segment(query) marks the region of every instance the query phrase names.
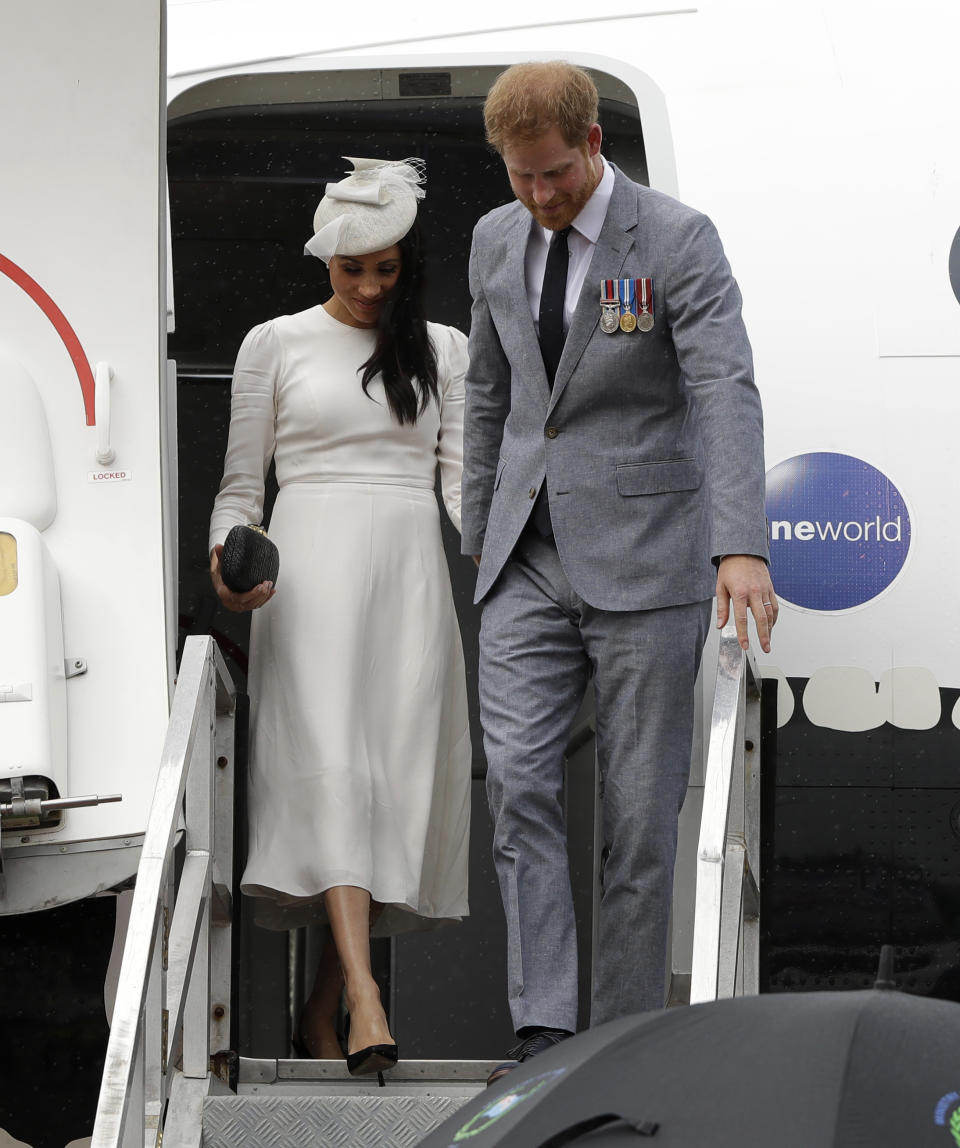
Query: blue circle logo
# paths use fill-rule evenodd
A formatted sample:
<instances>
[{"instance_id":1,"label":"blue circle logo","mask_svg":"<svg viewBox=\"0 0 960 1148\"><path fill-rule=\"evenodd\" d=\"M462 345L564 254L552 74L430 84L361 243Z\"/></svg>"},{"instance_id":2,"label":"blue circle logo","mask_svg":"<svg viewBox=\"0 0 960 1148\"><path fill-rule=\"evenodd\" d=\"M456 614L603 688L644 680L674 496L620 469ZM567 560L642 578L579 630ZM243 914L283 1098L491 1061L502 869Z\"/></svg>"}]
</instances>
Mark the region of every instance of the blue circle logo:
<instances>
[{"instance_id":1,"label":"blue circle logo","mask_svg":"<svg viewBox=\"0 0 960 1148\"><path fill-rule=\"evenodd\" d=\"M869 463L848 455L824 452L798 455L774 467L767 475L766 508L770 538L772 578L778 596L799 607L817 611L839 611L857 607L873 599L890 586L902 569L910 547L911 523L904 499L891 481Z\"/></svg>"}]
</instances>

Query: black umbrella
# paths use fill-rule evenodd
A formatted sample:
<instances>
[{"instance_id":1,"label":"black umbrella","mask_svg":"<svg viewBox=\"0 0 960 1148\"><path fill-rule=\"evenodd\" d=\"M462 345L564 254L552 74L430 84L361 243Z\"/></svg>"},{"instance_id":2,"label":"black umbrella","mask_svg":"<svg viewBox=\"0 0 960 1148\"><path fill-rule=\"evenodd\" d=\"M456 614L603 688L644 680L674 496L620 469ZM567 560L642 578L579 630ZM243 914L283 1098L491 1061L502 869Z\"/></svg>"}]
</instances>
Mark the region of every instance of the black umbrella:
<instances>
[{"instance_id":1,"label":"black umbrella","mask_svg":"<svg viewBox=\"0 0 960 1148\"><path fill-rule=\"evenodd\" d=\"M741 998L625 1018L588 1031L522 1064L483 1094L475 1098L420 1143L420 1148L557 1148L568 1143L593 1148L650 1144L652 1148L953 1148L960 1146L960 1004L894 992L874 991L773 995Z\"/></svg>"}]
</instances>

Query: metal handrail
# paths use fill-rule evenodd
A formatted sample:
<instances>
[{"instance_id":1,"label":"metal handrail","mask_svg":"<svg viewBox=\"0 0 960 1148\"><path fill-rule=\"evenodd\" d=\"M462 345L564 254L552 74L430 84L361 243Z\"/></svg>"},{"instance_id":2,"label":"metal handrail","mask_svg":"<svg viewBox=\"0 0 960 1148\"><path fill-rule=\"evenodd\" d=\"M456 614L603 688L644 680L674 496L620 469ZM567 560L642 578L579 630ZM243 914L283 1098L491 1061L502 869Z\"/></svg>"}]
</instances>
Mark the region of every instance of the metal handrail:
<instances>
[{"instance_id":1,"label":"metal handrail","mask_svg":"<svg viewBox=\"0 0 960 1148\"><path fill-rule=\"evenodd\" d=\"M698 848L690 1003L759 992L759 934L760 676L751 652L741 649L732 620L721 632L717 676L706 765L702 816Z\"/></svg>"},{"instance_id":2,"label":"metal handrail","mask_svg":"<svg viewBox=\"0 0 960 1148\"><path fill-rule=\"evenodd\" d=\"M91 1144L91 1148L142 1148L158 1144L163 1137L167 1101L177 1084L189 1079L200 1093L210 1088L210 1051L229 1047L229 929L217 926L229 925L232 875L233 724L235 688L216 645L209 636L192 636L186 640L138 869ZM183 836L186 854L175 892L174 848Z\"/></svg>"}]
</instances>

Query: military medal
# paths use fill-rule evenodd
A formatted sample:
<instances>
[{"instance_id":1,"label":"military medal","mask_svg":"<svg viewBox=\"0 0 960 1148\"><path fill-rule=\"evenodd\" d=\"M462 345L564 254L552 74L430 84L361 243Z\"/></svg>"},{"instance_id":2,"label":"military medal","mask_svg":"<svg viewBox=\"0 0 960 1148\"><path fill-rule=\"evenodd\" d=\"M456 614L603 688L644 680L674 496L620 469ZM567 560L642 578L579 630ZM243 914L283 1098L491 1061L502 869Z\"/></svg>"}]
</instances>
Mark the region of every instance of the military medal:
<instances>
[{"instance_id":1,"label":"military medal","mask_svg":"<svg viewBox=\"0 0 960 1148\"><path fill-rule=\"evenodd\" d=\"M619 315L620 305L619 300L618 281L611 279L602 279L600 297L602 312L600 323L601 330L605 333L611 334L619 330Z\"/></svg>"},{"instance_id":2,"label":"military medal","mask_svg":"<svg viewBox=\"0 0 960 1148\"><path fill-rule=\"evenodd\" d=\"M640 312L637 322L640 332L648 332L654 328L655 322L653 312L653 289L652 278L643 278L635 281L639 292Z\"/></svg>"},{"instance_id":3,"label":"military medal","mask_svg":"<svg viewBox=\"0 0 960 1148\"><path fill-rule=\"evenodd\" d=\"M634 310L635 288L635 281L631 279L621 279L619 283L622 308L619 320L619 326L621 331L628 333L635 331L637 324L637 318Z\"/></svg>"}]
</instances>

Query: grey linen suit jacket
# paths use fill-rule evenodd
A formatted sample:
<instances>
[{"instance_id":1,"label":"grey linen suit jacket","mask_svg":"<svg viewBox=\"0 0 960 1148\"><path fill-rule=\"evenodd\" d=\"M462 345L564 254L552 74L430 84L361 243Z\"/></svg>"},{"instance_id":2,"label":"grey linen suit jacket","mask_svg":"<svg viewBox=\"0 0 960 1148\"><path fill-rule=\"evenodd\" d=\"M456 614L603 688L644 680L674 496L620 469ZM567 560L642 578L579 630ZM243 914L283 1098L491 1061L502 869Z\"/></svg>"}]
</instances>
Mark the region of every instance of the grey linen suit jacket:
<instances>
[{"instance_id":1,"label":"grey linen suit jacket","mask_svg":"<svg viewBox=\"0 0 960 1148\"><path fill-rule=\"evenodd\" d=\"M462 551L482 555L475 600L486 596L509 557L529 517L541 484L546 481L556 546L570 585L587 604L607 610L651 609L709 599L716 589L712 558L734 553L767 556L761 402L753 380L752 354L741 316L741 297L711 220L672 198L637 184L616 170L613 194L570 327L551 393L525 289L524 258L532 217L518 201L491 211L475 227L470 262L470 284L473 301L467 378L462 499ZM599 327L602 278L653 279L655 327L651 332L605 334Z\"/></svg>"}]
</instances>

